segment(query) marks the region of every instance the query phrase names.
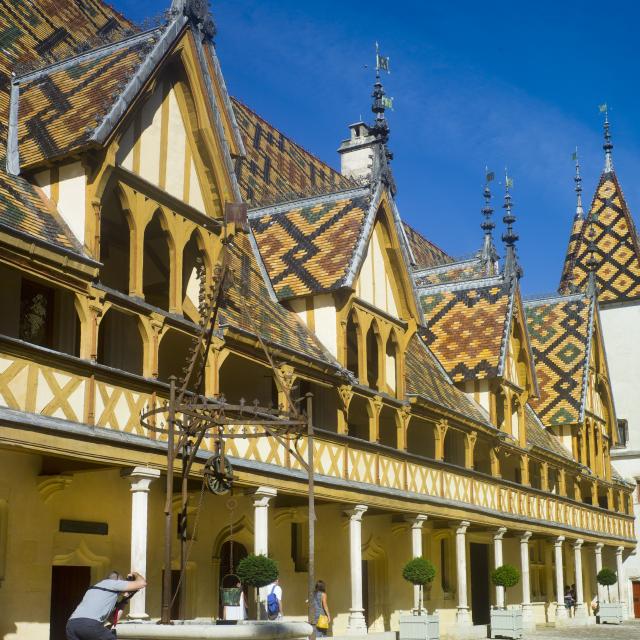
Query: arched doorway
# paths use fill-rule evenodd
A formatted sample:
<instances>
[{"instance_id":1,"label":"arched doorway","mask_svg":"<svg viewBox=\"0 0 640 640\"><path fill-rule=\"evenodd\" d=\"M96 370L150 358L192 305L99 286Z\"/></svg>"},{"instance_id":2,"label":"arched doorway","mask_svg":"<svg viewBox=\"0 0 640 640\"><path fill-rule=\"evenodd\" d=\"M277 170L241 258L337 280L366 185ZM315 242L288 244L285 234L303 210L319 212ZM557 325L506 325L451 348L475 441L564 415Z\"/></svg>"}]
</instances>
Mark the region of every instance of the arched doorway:
<instances>
[{"instance_id":1,"label":"arched doorway","mask_svg":"<svg viewBox=\"0 0 640 640\"><path fill-rule=\"evenodd\" d=\"M167 310L169 309L170 267L170 257L168 235L162 226L160 213L156 212L146 228L144 235L143 282L143 292L145 301L154 306Z\"/></svg>"},{"instance_id":2,"label":"arched doorway","mask_svg":"<svg viewBox=\"0 0 640 640\"><path fill-rule=\"evenodd\" d=\"M220 551L220 592L218 607L218 614L221 619L223 615L222 589L236 586L237 582L237 578L235 575L239 561L248 555L246 547L241 543L231 540L227 540L222 545ZM245 602L249 602L248 586L243 585Z\"/></svg>"}]
</instances>

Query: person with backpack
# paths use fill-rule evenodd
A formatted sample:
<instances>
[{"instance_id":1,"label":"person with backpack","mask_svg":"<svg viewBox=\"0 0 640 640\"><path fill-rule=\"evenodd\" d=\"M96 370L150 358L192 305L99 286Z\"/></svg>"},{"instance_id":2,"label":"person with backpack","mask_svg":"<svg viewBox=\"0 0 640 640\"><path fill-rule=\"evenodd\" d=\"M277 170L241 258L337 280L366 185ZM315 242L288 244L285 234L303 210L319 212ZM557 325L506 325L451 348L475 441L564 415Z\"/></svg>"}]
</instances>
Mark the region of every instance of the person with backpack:
<instances>
[{"instance_id":1,"label":"person with backpack","mask_svg":"<svg viewBox=\"0 0 640 640\"><path fill-rule=\"evenodd\" d=\"M113 613L119 609L118 602L124 597L129 600L124 594L131 594L146 587L147 583L144 577L133 570L125 581L118 572L113 571L104 579L89 588L67 622L66 629L67 640L113 640L115 634L104 623L114 622ZM116 614L116 624L118 615Z\"/></svg>"},{"instance_id":2,"label":"person with backpack","mask_svg":"<svg viewBox=\"0 0 640 640\"><path fill-rule=\"evenodd\" d=\"M267 597L266 605L268 620L277 620L282 619L283 615L282 606L282 599L283 593L282 588L279 584L279 579L276 578L274 582L266 587Z\"/></svg>"}]
</instances>

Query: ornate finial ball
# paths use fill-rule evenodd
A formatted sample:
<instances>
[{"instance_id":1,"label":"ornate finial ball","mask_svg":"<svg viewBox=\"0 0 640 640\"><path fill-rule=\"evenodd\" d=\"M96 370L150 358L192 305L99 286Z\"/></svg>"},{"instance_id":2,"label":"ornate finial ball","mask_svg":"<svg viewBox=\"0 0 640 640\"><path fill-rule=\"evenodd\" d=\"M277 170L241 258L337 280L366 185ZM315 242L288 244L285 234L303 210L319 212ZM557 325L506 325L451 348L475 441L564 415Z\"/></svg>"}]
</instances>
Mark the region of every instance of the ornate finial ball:
<instances>
[{"instance_id":1,"label":"ornate finial ball","mask_svg":"<svg viewBox=\"0 0 640 640\"><path fill-rule=\"evenodd\" d=\"M214 21L210 18L205 19L201 27L203 35L206 40L211 40L215 37L217 30Z\"/></svg>"},{"instance_id":2,"label":"ornate finial ball","mask_svg":"<svg viewBox=\"0 0 640 640\"><path fill-rule=\"evenodd\" d=\"M185 15L197 23L201 23L206 19L208 11L208 4L207 0L186 0L185 7Z\"/></svg>"}]
</instances>

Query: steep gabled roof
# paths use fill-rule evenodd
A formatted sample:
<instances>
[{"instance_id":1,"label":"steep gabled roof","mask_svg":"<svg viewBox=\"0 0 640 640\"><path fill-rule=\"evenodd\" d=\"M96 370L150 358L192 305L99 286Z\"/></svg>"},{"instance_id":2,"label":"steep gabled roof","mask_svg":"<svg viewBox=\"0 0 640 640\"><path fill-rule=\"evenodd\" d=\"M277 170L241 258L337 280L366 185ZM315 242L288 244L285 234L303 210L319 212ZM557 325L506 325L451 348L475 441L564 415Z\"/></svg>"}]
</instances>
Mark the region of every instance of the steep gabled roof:
<instances>
[{"instance_id":1,"label":"steep gabled roof","mask_svg":"<svg viewBox=\"0 0 640 640\"><path fill-rule=\"evenodd\" d=\"M487 277L486 269L481 259L477 257L467 259L452 261L442 265L419 269L414 270L412 274L415 286L419 288L435 285L481 279Z\"/></svg>"},{"instance_id":2,"label":"steep gabled roof","mask_svg":"<svg viewBox=\"0 0 640 640\"><path fill-rule=\"evenodd\" d=\"M250 236L239 234L229 248L230 265L237 282L227 292L220 314L220 327L230 326L253 335L259 333L265 341L276 344L296 353L330 365L339 369L337 361L329 353L315 336L300 320L295 313L288 310L273 297L266 284L252 247Z\"/></svg>"},{"instance_id":3,"label":"steep gabled roof","mask_svg":"<svg viewBox=\"0 0 640 640\"><path fill-rule=\"evenodd\" d=\"M513 295L511 283L500 276L480 280L428 287L419 289L420 302L425 324L424 337L427 344L454 382L498 377L501 373L502 358Z\"/></svg>"},{"instance_id":4,"label":"steep gabled roof","mask_svg":"<svg viewBox=\"0 0 640 640\"><path fill-rule=\"evenodd\" d=\"M355 249L362 234L372 204L368 187L288 203L251 212L249 219L264 264L278 298L282 299L331 291L345 285Z\"/></svg>"},{"instance_id":5,"label":"steep gabled roof","mask_svg":"<svg viewBox=\"0 0 640 640\"><path fill-rule=\"evenodd\" d=\"M454 386L440 366L422 339L415 334L410 340L406 350L406 361L405 366L406 388L408 395L416 395L436 404L489 426L489 418L480 406L471 400L461 391Z\"/></svg>"},{"instance_id":6,"label":"steep gabled roof","mask_svg":"<svg viewBox=\"0 0 640 640\"><path fill-rule=\"evenodd\" d=\"M64 63L48 67L17 81L17 95L11 98L18 101L18 148L21 169L82 149L89 144L96 129L113 106L127 82L134 76L159 36L159 30L138 35L91 52L72 58Z\"/></svg>"},{"instance_id":7,"label":"steep gabled roof","mask_svg":"<svg viewBox=\"0 0 640 640\"><path fill-rule=\"evenodd\" d=\"M550 433L532 408L528 403L525 409L525 419L526 439L529 446L544 450L569 460L573 460L572 454L553 433Z\"/></svg>"},{"instance_id":8,"label":"steep gabled roof","mask_svg":"<svg viewBox=\"0 0 640 640\"><path fill-rule=\"evenodd\" d=\"M590 345L592 338L595 305L593 299L582 293L568 296L557 296L524 302L528 329L535 358L535 366L539 384L540 398L531 400L532 406L545 425L555 425L579 423L583 419Z\"/></svg>"},{"instance_id":9,"label":"steep gabled roof","mask_svg":"<svg viewBox=\"0 0 640 640\"><path fill-rule=\"evenodd\" d=\"M254 207L278 201L292 200L315 194L329 193L356 187L358 183L346 177L310 153L278 130L237 99L232 98L233 106L244 144L246 157L236 159L236 174L244 200Z\"/></svg>"},{"instance_id":10,"label":"steep gabled roof","mask_svg":"<svg viewBox=\"0 0 640 640\"><path fill-rule=\"evenodd\" d=\"M578 219L574 221L560 284L560 292L567 293L585 285L589 271L586 263L590 253L589 249L591 226L594 231L595 256L597 261L596 274L599 301L604 302L622 301L640 297L640 247L634 223L616 175L613 171L605 171L601 177L593 199L589 217L585 220Z\"/></svg>"},{"instance_id":11,"label":"steep gabled roof","mask_svg":"<svg viewBox=\"0 0 640 640\"><path fill-rule=\"evenodd\" d=\"M132 25L108 5L98 0L85 0L81 3L46 0L27 2L15 2L11 0L0 0L0 225L5 228L29 235L39 240L75 251L80 251L70 233L42 197L38 189L22 177L6 174L6 147L9 117L10 75L19 65L23 68L30 63L44 61L50 62L73 55L79 49L96 40L123 36L131 30Z\"/></svg>"},{"instance_id":12,"label":"steep gabled roof","mask_svg":"<svg viewBox=\"0 0 640 640\"><path fill-rule=\"evenodd\" d=\"M413 266L418 269L427 268L445 264L454 260L451 257L407 223L403 221L404 232L412 254Z\"/></svg>"}]
</instances>

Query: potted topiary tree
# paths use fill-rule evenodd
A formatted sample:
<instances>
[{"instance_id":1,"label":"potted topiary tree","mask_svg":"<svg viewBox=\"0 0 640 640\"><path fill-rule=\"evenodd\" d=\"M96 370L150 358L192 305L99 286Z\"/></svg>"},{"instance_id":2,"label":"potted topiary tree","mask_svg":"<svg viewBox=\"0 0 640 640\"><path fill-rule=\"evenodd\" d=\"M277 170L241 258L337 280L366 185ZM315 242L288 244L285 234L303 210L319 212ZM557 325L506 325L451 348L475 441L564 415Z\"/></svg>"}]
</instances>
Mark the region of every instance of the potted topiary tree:
<instances>
[{"instance_id":1,"label":"potted topiary tree","mask_svg":"<svg viewBox=\"0 0 640 640\"><path fill-rule=\"evenodd\" d=\"M605 567L598 572L597 577L597 582L602 586L606 586L607 590L607 603L599 602L598 613L597 612L598 620L601 624L607 623L610 624L622 624L623 616L622 604L619 602L611 602L610 587L617 583L617 576L615 572L609 568Z\"/></svg>"},{"instance_id":2,"label":"potted topiary tree","mask_svg":"<svg viewBox=\"0 0 640 640\"><path fill-rule=\"evenodd\" d=\"M506 589L517 585L520 579L520 573L517 568L512 565L506 564L495 569L491 574L491 580L494 585L505 589L504 607L492 607L490 618L491 630L491 638L502 637L516 639L521 638L523 634L522 611L522 607L516 607L508 609L506 606Z\"/></svg>"},{"instance_id":3,"label":"potted topiary tree","mask_svg":"<svg viewBox=\"0 0 640 640\"><path fill-rule=\"evenodd\" d=\"M419 594L417 606L413 610L411 615L401 615L399 619L399 640L439 640L439 618L437 614L429 615L423 607L423 589L433 581L436 573L434 565L428 560L422 557L416 557L405 564L402 572L403 578L415 586L419 586Z\"/></svg>"},{"instance_id":4,"label":"potted topiary tree","mask_svg":"<svg viewBox=\"0 0 640 640\"><path fill-rule=\"evenodd\" d=\"M238 562L236 573L241 582L255 588L255 594L257 609L257 619L261 620L261 604L259 600L259 589L272 583L278 578L279 572L278 567L276 562L264 555L256 555L250 554Z\"/></svg>"}]
</instances>

